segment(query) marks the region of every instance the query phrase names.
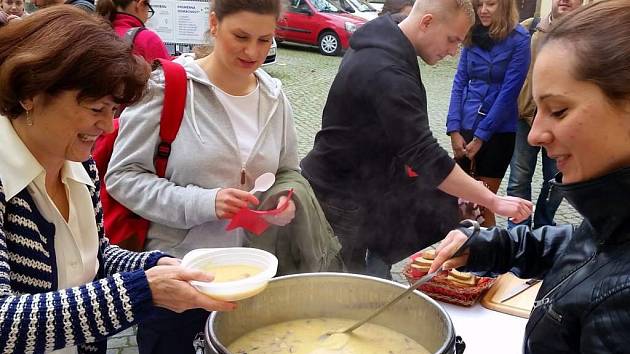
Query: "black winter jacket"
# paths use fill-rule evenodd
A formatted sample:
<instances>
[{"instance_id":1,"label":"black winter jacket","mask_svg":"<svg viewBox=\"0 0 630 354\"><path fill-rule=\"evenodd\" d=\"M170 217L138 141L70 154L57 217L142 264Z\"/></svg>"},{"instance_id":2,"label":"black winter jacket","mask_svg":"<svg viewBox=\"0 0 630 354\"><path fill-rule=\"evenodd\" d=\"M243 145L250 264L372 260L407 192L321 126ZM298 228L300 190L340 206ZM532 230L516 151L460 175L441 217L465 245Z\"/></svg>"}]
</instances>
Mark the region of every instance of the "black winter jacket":
<instances>
[{"instance_id":1,"label":"black winter jacket","mask_svg":"<svg viewBox=\"0 0 630 354\"><path fill-rule=\"evenodd\" d=\"M509 232L495 228L482 232L471 241L469 261L466 270L504 273L510 271L522 278L545 278L525 331L524 352L533 354L550 353L630 353L630 207L630 168L626 168L588 182L569 184L552 183L552 188L558 188L567 200L584 218L582 224L575 229L571 226L545 227L532 231L527 227L518 227Z\"/></svg>"},{"instance_id":2,"label":"black winter jacket","mask_svg":"<svg viewBox=\"0 0 630 354\"><path fill-rule=\"evenodd\" d=\"M362 226L362 242L388 262L395 262L413 252L439 240L451 229L456 226L459 219L456 199L440 191L436 188L454 168L454 162L432 135L428 121L426 92L421 80L417 56L412 45L388 14L367 23L354 33L350 41L350 48L344 57L329 93L323 113L322 128L316 135L313 149L301 162L302 171L320 197L331 195L344 200L343 209L354 210L367 210ZM409 178L405 172L405 164L410 166L419 174L416 179Z\"/></svg>"},{"instance_id":3,"label":"black winter jacket","mask_svg":"<svg viewBox=\"0 0 630 354\"><path fill-rule=\"evenodd\" d=\"M428 121L426 92L421 80L417 57L414 48L390 16L386 15L369 22L355 32L350 41L350 48L344 57L329 93L323 113L322 128L316 135L313 149L301 162L303 173L318 193L326 192L356 200L371 200L380 198L391 185L393 175L408 165L418 172L421 182L432 187L439 185L453 169L454 163L445 150L440 147L431 132Z\"/></svg>"}]
</instances>

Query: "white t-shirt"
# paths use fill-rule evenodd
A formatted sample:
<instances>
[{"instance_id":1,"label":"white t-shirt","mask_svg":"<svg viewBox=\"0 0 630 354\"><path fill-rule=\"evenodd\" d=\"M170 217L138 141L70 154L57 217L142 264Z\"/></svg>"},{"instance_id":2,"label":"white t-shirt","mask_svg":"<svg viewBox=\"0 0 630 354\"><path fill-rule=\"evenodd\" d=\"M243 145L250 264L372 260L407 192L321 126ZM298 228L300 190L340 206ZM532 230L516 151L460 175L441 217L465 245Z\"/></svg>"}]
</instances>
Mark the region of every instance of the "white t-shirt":
<instances>
[{"instance_id":1,"label":"white t-shirt","mask_svg":"<svg viewBox=\"0 0 630 354\"><path fill-rule=\"evenodd\" d=\"M259 102L260 94L259 83L256 88L245 96L234 96L227 93L215 86L215 90L217 98L223 106L231 122L235 132L243 164L246 162L253 148L259 133L259 121L258 117L259 111Z\"/></svg>"}]
</instances>

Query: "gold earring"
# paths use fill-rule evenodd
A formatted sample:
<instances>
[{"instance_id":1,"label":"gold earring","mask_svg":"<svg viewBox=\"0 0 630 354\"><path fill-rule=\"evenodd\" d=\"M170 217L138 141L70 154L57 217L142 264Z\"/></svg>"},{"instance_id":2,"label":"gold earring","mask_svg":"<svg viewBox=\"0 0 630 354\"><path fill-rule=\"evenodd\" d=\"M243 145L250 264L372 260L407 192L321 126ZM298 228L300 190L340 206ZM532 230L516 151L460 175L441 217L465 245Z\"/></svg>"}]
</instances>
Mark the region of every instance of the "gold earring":
<instances>
[{"instance_id":1,"label":"gold earring","mask_svg":"<svg viewBox=\"0 0 630 354\"><path fill-rule=\"evenodd\" d=\"M31 116L30 115L30 111L28 110L26 110L26 125L28 126L32 126L33 124L33 120Z\"/></svg>"}]
</instances>

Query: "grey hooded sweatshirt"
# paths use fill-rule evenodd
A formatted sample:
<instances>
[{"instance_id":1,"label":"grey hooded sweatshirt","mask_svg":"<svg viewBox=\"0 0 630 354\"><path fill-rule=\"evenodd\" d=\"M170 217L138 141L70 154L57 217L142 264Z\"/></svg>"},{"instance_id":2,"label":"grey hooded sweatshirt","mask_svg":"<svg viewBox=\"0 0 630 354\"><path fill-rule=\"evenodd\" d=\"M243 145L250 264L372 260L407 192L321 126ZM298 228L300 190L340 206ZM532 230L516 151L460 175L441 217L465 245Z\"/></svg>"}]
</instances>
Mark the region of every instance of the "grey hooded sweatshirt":
<instances>
[{"instance_id":1,"label":"grey hooded sweatshirt","mask_svg":"<svg viewBox=\"0 0 630 354\"><path fill-rule=\"evenodd\" d=\"M174 61L184 66L188 76L187 101L183 120L168 161L165 178L161 178L156 175L153 161L159 138L159 123L164 94L164 76L161 68L154 71L149 82L149 92L139 103L125 109L120 119L119 134L116 141L106 176L106 182L109 194L132 211L151 222L147 238L146 248L150 250L159 249L179 257L195 248L243 246L245 236L242 229L224 231L229 221L216 218L215 199L220 188L238 188L244 190L252 190L254 179L266 172L276 173L280 168L299 170L295 129L290 104L282 90L280 81L271 77L260 68L255 73L260 87L260 96L258 120L259 134L252 151L246 161L242 161L237 142L236 133L228 116L215 94L215 87L209 80L206 74L191 56L182 56ZM241 177L244 170L245 183L241 185Z\"/></svg>"}]
</instances>

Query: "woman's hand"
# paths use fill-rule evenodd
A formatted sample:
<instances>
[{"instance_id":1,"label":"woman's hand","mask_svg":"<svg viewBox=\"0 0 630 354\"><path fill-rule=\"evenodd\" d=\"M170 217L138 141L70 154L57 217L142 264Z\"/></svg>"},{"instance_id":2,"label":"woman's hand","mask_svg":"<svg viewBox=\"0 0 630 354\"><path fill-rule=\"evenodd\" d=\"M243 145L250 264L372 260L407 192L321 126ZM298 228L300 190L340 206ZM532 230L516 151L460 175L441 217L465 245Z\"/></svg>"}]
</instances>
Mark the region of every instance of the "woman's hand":
<instances>
[{"instance_id":1,"label":"woman's hand","mask_svg":"<svg viewBox=\"0 0 630 354\"><path fill-rule=\"evenodd\" d=\"M180 266L155 266L145 272L153 298L154 305L168 309L172 311L180 313L186 310L200 308L209 311L229 311L236 308L236 303L215 300L203 294L190 285L189 281L194 280L208 282L215 278L209 273L196 270L186 269Z\"/></svg>"},{"instance_id":2,"label":"woman's hand","mask_svg":"<svg viewBox=\"0 0 630 354\"><path fill-rule=\"evenodd\" d=\"M465 148L466 157L472 161L481 148L483 144L483 141L477 138L473 138L470 143L467 144Z\"/></svg>"},{"instance_id":3,"label":"woman's hand","mask_svg":"<svg viewBox=\"0 0 630 354\"><path fill-rule=\"evenodd\" d=\"M293 200L288 200L289 204L281 213L274 215L268 215L264 216L265 220L270 223L279 226L284 226L288 224L293 220L295 216L295 212L296 208ZM278 199L277 208L283 205L284 202L287 201L287 196L282 196Z\"/></svg>"},{"instance_id":4,"label":"woman's hand","mask_svg":"<svg viewBox=\"0 0 630 354\"><path fill-rule=\"evenodd\" d=\"M254 195L242 190L231 188L226 188L218 191L215 202L216 215L220 219L231 219L240 209L248 207L248 203L256 206L260 203Z\"/></svg>"},{"instance_id":5,"label":"woman's hand","mask_svg":"<svg viewBox=\"0 0 630 354\"><path fill-rule=\"evenodd\" d=\"M432 272L439 269L449 270L463 266L467 264L469 253L468 249L464 250L460 256L453 258L451 258L459 249L467 239L467 236L462 232L458 230L454 230L449 232L447 236L440 243L435 252L435 257L428 272Z\"/></svg>"},{"instance_id":6,"label":"woman's hand","mask_svg":"<svg viewBox=\"0 0 630 354\"><path fill-rule=\"evenodd\" d=\"M533 203L529 201L517 197L507 196L502 196L494 195L492 202L488 205L486 207L496 214L511 218L514 223L519 223L527 219L532 214L533 208Z\"/></svg>"},{"instance_id":7,"label":"woman's hand","mask_svg":"<svg viewBox=\"0 0 630 354\"><path fill-rule=\"evenodd\" d=\"M454 159L458 160L465 156L466 156L466 143L464 139L460 133L458 132L451 132L450 134L453 153L454 155Z\"/></svg>"}]
</instances>

